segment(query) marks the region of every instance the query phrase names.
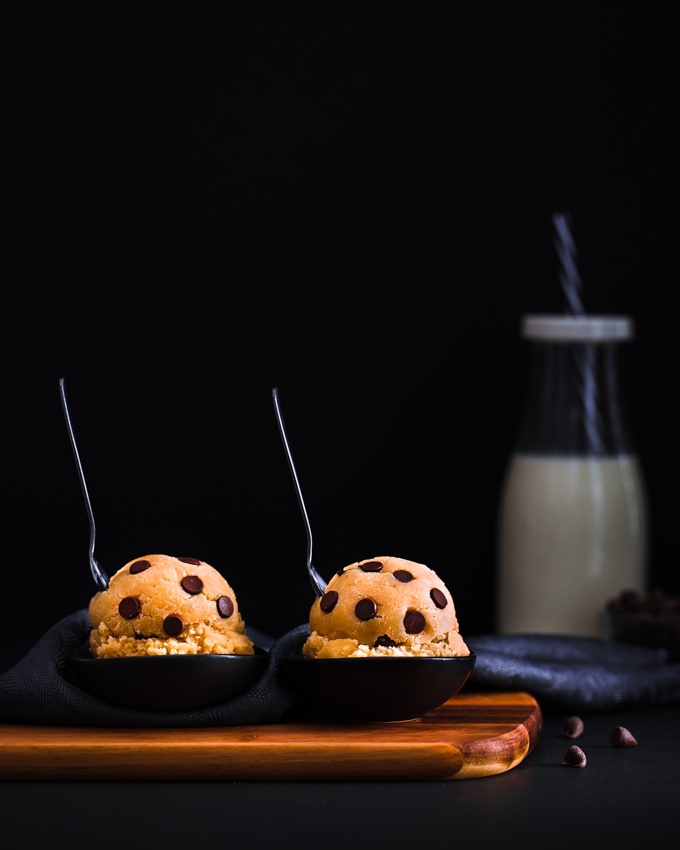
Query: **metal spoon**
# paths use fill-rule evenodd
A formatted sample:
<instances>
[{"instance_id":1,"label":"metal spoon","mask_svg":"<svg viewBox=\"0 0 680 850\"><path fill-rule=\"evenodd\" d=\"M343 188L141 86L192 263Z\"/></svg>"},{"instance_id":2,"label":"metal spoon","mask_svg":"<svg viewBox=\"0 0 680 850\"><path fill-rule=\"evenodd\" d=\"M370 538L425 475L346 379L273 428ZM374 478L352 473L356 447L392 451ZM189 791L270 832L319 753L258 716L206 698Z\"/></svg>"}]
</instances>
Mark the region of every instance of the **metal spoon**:
<instances>
[{"instance_id":1,"label":"metal spoon","mask_svg":"<svg viewBox=\"0 0 680 850\"><path fill-rule=\"evenodd\" d=\"M69 435L86 507L90 529L89 554L89 561L92 574L97 588L101 591L107 590L109 578L94 557L95 537L96 533L93 513L81 463L69 414L63 377L59 382L62 405Z\"/></svg>"},{"instance_id":2,"label":"metal spoon","mask_svg":"<svg viewBox=\"0 0 680 850\"><path fill-rule=\"evenodd\" d=\"M322 597L325 593L327 585L312 564L312 533L299 482L288 443L278 398L278 391L275 387L272 392L277 421L296 489L298 499L306 530L307 540L307 568L313 590L318 597Z\"/></svg>"}]
</instances>

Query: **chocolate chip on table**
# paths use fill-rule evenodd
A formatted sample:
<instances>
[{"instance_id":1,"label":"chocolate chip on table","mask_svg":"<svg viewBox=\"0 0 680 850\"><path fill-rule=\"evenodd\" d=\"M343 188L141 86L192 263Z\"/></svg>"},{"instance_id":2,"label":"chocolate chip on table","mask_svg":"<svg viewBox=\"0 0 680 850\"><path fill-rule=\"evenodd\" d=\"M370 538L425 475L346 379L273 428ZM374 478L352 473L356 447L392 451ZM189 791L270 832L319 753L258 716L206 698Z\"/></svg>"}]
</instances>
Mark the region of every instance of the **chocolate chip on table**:
<instances>
[{"instance_id":1,"label":"chocolate chip on table","mask_svg":"<svg viewBox=\"0 0 680 850\"><path fill-rule=\"evenodd\" d=\"M637 745L637 741L627 728L618 726L611 731L610 740L612 746L619 748L623 748L635 746Z\"/></svg>"},{"instance_id":2,"label":"chocolate chip on table","mask_svg":"<svg viewBox=\"0 0 680 850\"><path fill-rule=\"evenodd\" d=\"M577 716L570 716L565 719L564 724L564 731L566 736L570 738L577 738L583 733L584 729L583 721Z\"/></svg>"},{"instance_id":3,"label":"chocolate chip on table","mask_svg":"<svg viewBox=\"0 0 680 850\"><path fill-rule=\"evenodd\" d=\"M180 635L184 627L184 623L181 617L177 615L169 615L164 619L163 626L164 630L169 636L174 637Z\"/></svg>"},{"instance_id":4,"label":"chocolate chip on table","mask_svg":"<svg viewBox=\"0 0 680 850\"><path fill-rule=\"evenodd\" d=\"M193 595L200 593L203 588L203 581L198 576L190 575L184 577L181 581L182 588L187 592Z\"/></svg>"},{"instance_id":5,"label":"chocolate chip on table","mask_svg":"<svg viewBox=\"0 0 680 850\"><path fill-rule=\"evenodd\" d=\"M320 601L320 609L326 613L330 613L334 608L338 600L338 592L331 590L324 594Z\"/></svg>"},{"instance_id":6,"label":"chocolate chip on table","mask_svg":"<svg viewBox=\"0 0 680 850\"><path fill-rule=\"evenodd\" d=\"M201 561L197 559L190 557L180 557L176 560L178 560L184 563L192 565L200 565Z\"/></svg>"},{"instance_id":7,"label":"chocolate chip on table","mask_svg":"<svg viewBox=\"0 0 680 850\"><path fill-rule=\"evenodd\" d=\"M576 745L572 745L567 750L564 757L565 760L570 766L580 768L585 767L587 763L586 757L583 751Z\"/></svg>"},{"instance_id":8,"label":"chocolate chip on table","mask_svg":"<svg viewBox=\"0 0 680 850\"><path fill-rule=\"evenodd\" d=\"M142 572L149 568L151 564L148 560L144 559L140 559L131 564L129 570L130 574L137 574Z\"/></svg>"},{"instance_id":9,"label":"chocolate chip on table","mask_svg":"<svg viewBox=\"0 0 680 850\"><path fill-rule=\"evenodd\" d=\"M407 583L413 580L414 576L409 571L405 570L398 570L393 572L393 576L399 581L403 583Z\"/></svg>"},{"instance_id":10,"label":"chocolate chip on table","mask_svg":"<svg viewBox=\"0 0 680 850\"><path fill-rule=\"evenodd\" d=\"M374 641L374 646L379 647L393 647L397 645L396 642L386 635L381 635Z\"/></svg>"},{"instance_id":11,"label":"chocolate chip on table","mask_svg":"<svg viewBox=\"0 0 680 850\"><path fill-rule=\"evenodd\" d=\"M423 614L418 611L408 611L404 618L404 625L405 629L408 634L417 634L423 631L426 625L426 620Z\"/></svg>"},{"instance_id":12,"label":"chocolate chip on table","mask_svg":"<svg viewBox=\"0 0 680 850\"><path fill-rule=\"evenodd\" d=\"M125 597L120 601L118 608L119 614L124 618L128 620L133 619L138 616L141 610L141 606L138 600L134 597Z\"/></svg>"},{"instance_id":13,"label":"chocolate chip on table","mask_svg":"<svg viewBox=\"0 0 680 850\"><path fill-rule=\"evenodd\" d=\"M441 590L437 588L433 588L430 593L432 599L437 608L443 609L447 606L448 602L445 595Z\"/></svg>"},{"instance_id":14,"label":"chocolate chip on table","mask_svg":"<svg viewBox=\"0 0 680 850\"><path fill-rule=\"evenodd\" d=\"M373 561L369 561L359 565L360 569L365 572L379 572L382 570L383 566L382 562L374 560Z\"/></svg>"},{"instance_id":15,"label":"chocolate chip on table","mask_svg":"<svg viewBox=\"0 0 680 850\"><path fill-rule=\"evenodd\" d=\"M355 605L355 614L358 619L365 621L369 620L375 617L377 613L377 605L375 601L369 598L363 598Z\"/></svg>"},{"instance_id":16,"label":"chocolate chip on table","mask_svg":"<svg viewBox=\"0 0 680 850\"><path fill-rule=\"evenodd\" d=\"M219 615L223 618L227 618L231 616L235 609L234 604L231 598L225 595L219 597L216 604Z\"/></svg>"}]
</instances>

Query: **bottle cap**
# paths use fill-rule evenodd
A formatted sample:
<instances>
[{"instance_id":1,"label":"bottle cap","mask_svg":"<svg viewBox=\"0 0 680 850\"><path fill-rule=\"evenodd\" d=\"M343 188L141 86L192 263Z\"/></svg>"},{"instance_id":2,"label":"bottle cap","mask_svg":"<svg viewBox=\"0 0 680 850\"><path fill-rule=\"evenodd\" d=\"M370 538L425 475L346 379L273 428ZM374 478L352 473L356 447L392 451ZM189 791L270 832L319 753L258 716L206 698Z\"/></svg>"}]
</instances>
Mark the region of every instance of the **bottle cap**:
<instances>
[{"instance_id":1,"label":"bottle cap","mask_svg":"<svg viewBox=\"0 0 680 850\"><path fill-rule=\"evenodd\" d=\"M625 316L580 316L558 315L527 315L522 318L521 336L528 339L561 342L602 342L631 340L634 333L632 317Z\"/></svg>"}]
</instances>

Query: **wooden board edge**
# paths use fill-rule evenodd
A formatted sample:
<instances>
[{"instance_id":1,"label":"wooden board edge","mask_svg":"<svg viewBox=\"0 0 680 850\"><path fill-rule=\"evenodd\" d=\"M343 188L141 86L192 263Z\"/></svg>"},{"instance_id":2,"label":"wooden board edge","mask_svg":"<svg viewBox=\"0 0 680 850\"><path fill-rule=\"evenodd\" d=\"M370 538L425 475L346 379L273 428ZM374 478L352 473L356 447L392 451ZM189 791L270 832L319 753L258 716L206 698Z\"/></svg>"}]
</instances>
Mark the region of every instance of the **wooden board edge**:
<instances>
[{"instance_id":1,"label":"wooden board edge","mask_svg":"<svg viewBox=\"0 0 680 850\"><path fill-rule=\"evenodd\" d=\"M535 747L540 739L543 723L543 715L539 704L533 696L526 694L533 705L531 713L516 729L497 738L494 747L487 753L481 753L481 742L477 741L461 746L465 762L463 768L450 779L470 779L502 774L512 769L522 762Z\"/></svg>"},{"instance_id":2,"label":"wooden board edge","mask_svg":"<svg viewBox=\"0 0 680 850\"><path fill-rule=\"evenodd\" d=\"M127 749L102 754L95 749L84 751L62 748L36 748L22 753L20 760L11 751L0 754L0 781L54 780L97 781L404 781L443 780L457 774L464 766L464 755L455 747L447 743L401 744L348 744L343 747L343 761L337 761L337 747L314 743L280 747L254 743L234 743L219 751L197 748L191 753L185 747L179 752L155 750L153 760L137 757Z\"/></svg>"}]
</instances>

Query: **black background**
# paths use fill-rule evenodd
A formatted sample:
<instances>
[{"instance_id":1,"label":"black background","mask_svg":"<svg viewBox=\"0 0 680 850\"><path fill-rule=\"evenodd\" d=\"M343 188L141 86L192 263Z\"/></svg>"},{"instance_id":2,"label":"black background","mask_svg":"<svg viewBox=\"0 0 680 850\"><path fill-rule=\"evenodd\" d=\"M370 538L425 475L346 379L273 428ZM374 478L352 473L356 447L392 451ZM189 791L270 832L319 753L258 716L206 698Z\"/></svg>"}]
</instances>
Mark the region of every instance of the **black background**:
<instances>
[{"instance_id":1,"label":"black background","mask_svg":"<svg viewBox=\"0 0 680 850\"><path fill-rule=\"evenodd\" d=\"M7 19L2 35L5 99L2 168L4 271L5 568L0 596L3 630L28 620L37 632L86 603L94 590L87 561L88 526L59 401L58 380L63 376L97 521L97 556L110 574L132 558L158 552L199 557L222 571L236 591L245 621L278 634L306 619L312 596L305 569L305 534L274 417L270 390L278 390L314 533L314 562L324 576L357 559L392 554L429 564L448 582L466 635L492 630L496 503L523 404L528 353L518 334L522 314L563 310L549 217L558 209L572 212L588 312L633 315L638 337L626 350L624 384L649 492L652 538L650 584L677 594L677 450L678 193L677 28L662 5L578 16L569 4L555 3L540 13L423 3L259 5L248 12L122 8L103 4L32 9Z\"/></svg>"}]
</instances>

